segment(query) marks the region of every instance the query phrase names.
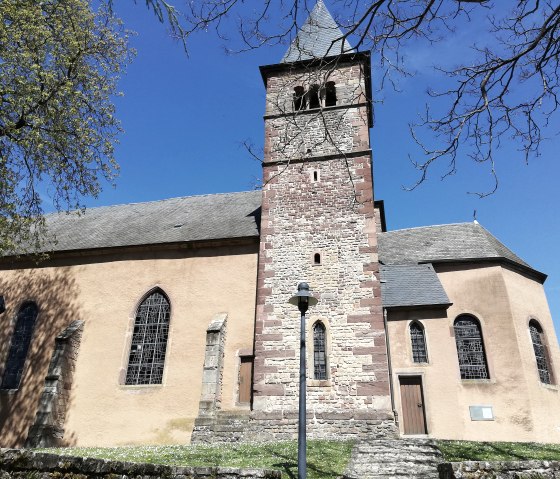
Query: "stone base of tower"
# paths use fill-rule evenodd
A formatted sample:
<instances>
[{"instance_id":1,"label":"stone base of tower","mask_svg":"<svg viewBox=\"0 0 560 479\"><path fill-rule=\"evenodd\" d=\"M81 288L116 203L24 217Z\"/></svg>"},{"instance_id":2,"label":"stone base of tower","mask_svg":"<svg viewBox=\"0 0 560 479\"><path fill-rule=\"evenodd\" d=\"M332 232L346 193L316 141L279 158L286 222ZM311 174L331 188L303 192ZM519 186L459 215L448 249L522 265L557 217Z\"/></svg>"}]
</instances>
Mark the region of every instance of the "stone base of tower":
<instances>
[{"instance_id":1,"label":"stone base of tower","mask_svg":"<svg viewBox=\"0 0 560 479\"><path fill-rule=\"evenodd\" d=\"M250 414L220 413L211 418L197 419L191 438L191 443L218 443L249 442L258 441L262 442L292 440L297 439L298 425L298 411L266 412L253 410ZM399 432L394 417L390 412L379 411L328 412L316 413L308 412L307 419L307 439L331 439L346 440L399 438Z\"/></svg>"},{"instance_id":2,"label":"stone base of tower","mask_svg":"<svg viewBox=\"0 0 560 479\"><path fill-rule=\"evenodd\" d=\"M355 412L330 412L314 413L308 412L307 419L307 438L312 439L338 439L342 440L357 439L371 439L394 438L399 437L399 432L392 414L387 412L363 412L357 411ZM255 411L251 414L251 423L255 440L265 441L270 440L291 440L297 438L298 424L298 411L271 413Z\"/></svg>"}]
</instances>

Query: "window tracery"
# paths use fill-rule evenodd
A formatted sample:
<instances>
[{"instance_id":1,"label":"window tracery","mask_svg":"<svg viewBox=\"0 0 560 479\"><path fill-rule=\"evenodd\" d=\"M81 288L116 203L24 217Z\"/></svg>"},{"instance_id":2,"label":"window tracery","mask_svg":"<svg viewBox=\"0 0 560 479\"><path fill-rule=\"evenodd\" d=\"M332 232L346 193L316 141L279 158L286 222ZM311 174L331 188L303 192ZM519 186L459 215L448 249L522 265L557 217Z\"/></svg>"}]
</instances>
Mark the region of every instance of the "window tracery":
<instances>
[{"instance_id":1,"label":"window tracery","mask_svg":"<svg viewBox=\"0 0 560 479\"><path fill-rule=\"evenodd\" d=\"M488 379L489 377L487 364L481 329L478 320L471 316L463 315L455 320L454 327L461 379Z\"/></svg>"},{"instance_id":2,"label":"window tracery","mask_svg":"<svg viewBox=\"0 0 560 479\"><path fill-rule=\"evenodd\" d=\"M38 309L36 304L32 302L26 302L20 308L17 315L16 323L12 337L0 388L1 389L18 389L20 385L23 371L25 364L35 325Z\"/></svg>"},{"instance_id":3,"label":"window tracery","mask_svg":"<svg viewBox=\"0 0 560 479\"><path fill-rule=\"evenodd\" d=\"M125 382L126 385L162 384L169 328L170 314L170 303L162 291L157 290L146 297L139 306L136 315Z\"/></svg>"}]
</instances>

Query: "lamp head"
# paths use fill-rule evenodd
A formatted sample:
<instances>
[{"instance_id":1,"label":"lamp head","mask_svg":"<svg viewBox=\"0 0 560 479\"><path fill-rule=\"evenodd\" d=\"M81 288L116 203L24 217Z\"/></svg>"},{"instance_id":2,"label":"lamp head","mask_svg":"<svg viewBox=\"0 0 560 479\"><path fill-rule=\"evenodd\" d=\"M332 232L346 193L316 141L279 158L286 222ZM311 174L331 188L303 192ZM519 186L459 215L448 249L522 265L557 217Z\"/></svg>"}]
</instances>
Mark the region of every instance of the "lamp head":
<instances>
[{"instance_id":1,"label":"lamp head","mask_svg":"<svg viewBox=\"0 0 560 479\"><path fill-rule=\"evenodd\" d=\"M309 285L304 282L298 284L298 291L296 295L289 299L289 303L299 307L300 311L305 312L309 306L313 306L317 304L318 300L312 296L309 290Z\"/></svg>"}]
</instances>

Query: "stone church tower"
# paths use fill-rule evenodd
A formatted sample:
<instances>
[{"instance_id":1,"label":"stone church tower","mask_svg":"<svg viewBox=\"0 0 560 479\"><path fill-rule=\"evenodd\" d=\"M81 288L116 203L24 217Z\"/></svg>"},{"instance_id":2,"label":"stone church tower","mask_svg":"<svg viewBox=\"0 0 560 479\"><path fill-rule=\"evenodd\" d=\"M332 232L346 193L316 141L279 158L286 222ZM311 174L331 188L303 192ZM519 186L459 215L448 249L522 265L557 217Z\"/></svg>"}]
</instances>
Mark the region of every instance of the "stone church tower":
<instances>
[{"instance_id":1,"label":"stone church tower","mask_svg":"<svg viewBox=\"0 0 560 479\"><path fill-rule=\"evenodd\" d=\"M253 393L253 419L280 437L292 435L297 424L300 320L298 310L288 303L300 281L308 282L319 301L307 314L307 395L308 429L313 437L351 436L363 433L369 436L385 436L395 431L391 406L385 333L381 302L369 132L372 122L369 54L355 52L345 39L323 2L319 0L280 64L260 67L266 87L264 181L259 255Z\"/></svg>"}]
</instances>

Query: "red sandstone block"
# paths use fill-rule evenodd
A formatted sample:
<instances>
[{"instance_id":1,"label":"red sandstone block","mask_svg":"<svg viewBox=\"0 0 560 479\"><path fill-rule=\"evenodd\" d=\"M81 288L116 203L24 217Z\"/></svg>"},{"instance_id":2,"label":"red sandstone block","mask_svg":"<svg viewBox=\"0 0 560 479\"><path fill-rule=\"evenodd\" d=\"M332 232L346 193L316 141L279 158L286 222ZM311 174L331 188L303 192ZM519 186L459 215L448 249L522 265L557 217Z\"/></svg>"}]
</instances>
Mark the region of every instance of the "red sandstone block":
<instances>
[{"instance_id":1,"label":"red sandstone block","mask_svg":"<svg viewBox=\"0 0 560 479\"><path fill-rule=\"evenodd\" d=\"M348 315L347 318L347 323L355 323L366 322L370 322L372 319L371 315L367 314L363 314L359 315Z\"/></svg>"},{"instance_id":2,"label":"red sandstone block","mask_svg":"<svg viewBox=\"0 0 560 479\"><path fill-rule=\"evenodd\" d=\"M370 355L374 354L375 351L374 351L373 347L354 347L353 346L352 351L354 355Z\"/></svg>"},{"instance_id":3,"label":"red sandstone block","mask_svg":"<svg viewBox=\"0 0 560 479\"><path fill-rule=\"evenodd\" d=\"M275 334L262 334L260 337L260 341L282 341L283 339L283 334L277 333Z\"/></svg>"},{"instance_id":4,"label":"red sandstone block","mask_svg":"<svg viewBox=\"0 0 560 479\"><path fill-rule=\"evenodd\" d=\"M389 395L390 390L388 381L379 381L375 382L371 382L357 383L357 396L380 396Z\"/></svg>"},{"instance_id":5,"label":"red sandstone block","mask_svg":"<svg viewBox=\"0 0 560 479\"><path fill-rule=\"evenodd\" d=\"M280 384L266 384L260 385L261 384L254 386L254 392L256 396L285 396L284 386Z\"/></svg>"}]
</instances>

